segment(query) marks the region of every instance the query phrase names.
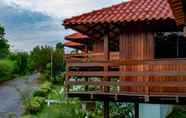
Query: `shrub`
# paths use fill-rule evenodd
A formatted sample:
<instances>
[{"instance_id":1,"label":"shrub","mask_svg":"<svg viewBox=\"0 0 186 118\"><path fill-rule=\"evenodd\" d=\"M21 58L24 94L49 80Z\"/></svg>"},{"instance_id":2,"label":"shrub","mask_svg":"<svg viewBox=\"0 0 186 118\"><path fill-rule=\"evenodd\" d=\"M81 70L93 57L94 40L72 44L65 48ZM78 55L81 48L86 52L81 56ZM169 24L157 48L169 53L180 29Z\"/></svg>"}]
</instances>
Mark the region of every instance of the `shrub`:
<instances>
[{"instance_id":1,"label":"shrub","mask_svg":"<svg viewBox=\"0 0 186 118\"><path fill-rule=\"evenodd\" d=\"M39 89L35 91L34 90L33 95L35 97L37 96L44 97L46 96L48 92L44 90Z\"/></svg>"},{"instance_id":2,"label":"shrub","mask_svg":"<svg viewBox=\"0 0 186 118\"><path fill-rule=\"evenodd\" d=\"M44 82L46 83L42 84L40 88L33 93L33 97L34 96L46 97L49 92L50 92L52 84L49 82Z\"/></svg>"},{"instance_id":3,"label":"shrub","mask_svg":"<svg viewBox=\"0 0 186 118\"><path fill-rule=\"evenodd\" d=\"M13 75L14 67L14 63L12 61L8 60L0 60L0 81L8 80L11 79L12 73Z\"/></svg>"},{"instance_id":4,"label":"shrub","mask_svg":"<svg viewBox=\"0 0 186 118\"><path fill-rule=\"evenodd\" d=\"M23 106L25 110L26 113L35 113L39 112L42 108L44 104L44 100L46 100L42 97L33 97L33 98L25 102Z\"/></svg>"},{"instance_id":5,"label":"shrub","mask_svg":"<svg viewBox=\"0 0 186 118\"><path fill-rule=\"evenodd\" d=\"M184 105L179 106L181 105L175 105L177 106L174 106L173 110L170 112L166 118L186 118L186 106Z\"/></svg>"}]
</instances>

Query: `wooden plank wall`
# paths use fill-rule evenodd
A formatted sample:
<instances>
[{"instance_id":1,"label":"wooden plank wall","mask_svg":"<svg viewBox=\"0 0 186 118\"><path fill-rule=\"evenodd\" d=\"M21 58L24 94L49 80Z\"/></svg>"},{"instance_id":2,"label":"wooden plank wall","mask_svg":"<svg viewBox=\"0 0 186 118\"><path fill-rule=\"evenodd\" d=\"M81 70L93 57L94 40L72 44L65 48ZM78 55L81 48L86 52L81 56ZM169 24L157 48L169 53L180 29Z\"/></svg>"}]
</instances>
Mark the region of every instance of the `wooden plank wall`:
<instances>
[{"instance_id":1,"label":"wooden plank wall","mask_svg":"<svg viewBox=\"0 0 186 118\"><path fill-rule=\"evenodd\" d=\"M151 32L147 32L139 31L137 32L125 32L120 35L120 59L123 60L138 60L149 59L153 59L154 57L154 44L153 33ZM140 65L134 66L121 66L120 69L122 71L130 72L131 71L136 71L140 72L143 71L147 71L149 70L149 66ZM145 77L125 77L120 79L122 79L122 80L138 82L143 81L147 81L151 78ZM121 90L133 92L141 92L148 91L148 88L140 87L142 88L121 87Z\"/></svg>"},{"instance_id":2,"label":"wooden plank wall","mask_svg":"<svg viewBox=\"0 0 186 118\"><path fill-rule=\"evenodd\" d=\"M120 59L125 60L136 60L153 59L154 57L154 37L152 32L146 32L140 31L138 32L125 32L120 35ZM120 69L122 71L131 72L129 71L138 72L146 71L157 72L186 72L186 65L184 64L162 64L157 65L139 65L125 66L121 66ZM172 87L149 87L151 88L145 87L141 87L136 88L132 87L121 87L121 91L138 92L142 93L153 92L158 92L156 93L163 92L186 92L186 87L182 88L178 87L170 88ZM121 80L137 82L150 81L182 81L186 80L186 77L122 77Z\"/></svg>"},{"instance_id":3,"label":"wooden plank wall","mask_svg":"<svg viewBox=\"0 0 186 118\"><path fill-rule=\"evenodd\" d=\"M98 40L100 39L96 40L95 41L93 45L93 52L98 53L98 52L101 53L99 52L103 53L104 51L104 40L100 40L102 39Z\"/></svg>"}]
</instances>

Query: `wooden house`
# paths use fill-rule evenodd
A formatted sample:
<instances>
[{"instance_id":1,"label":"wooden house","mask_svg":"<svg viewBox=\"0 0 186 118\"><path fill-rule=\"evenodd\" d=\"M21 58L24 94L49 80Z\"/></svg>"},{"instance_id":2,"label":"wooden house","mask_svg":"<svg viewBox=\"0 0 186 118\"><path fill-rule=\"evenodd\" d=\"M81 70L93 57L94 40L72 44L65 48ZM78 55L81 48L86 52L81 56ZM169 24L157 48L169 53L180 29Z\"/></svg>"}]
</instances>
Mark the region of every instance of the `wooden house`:
<instances>
[{"instance_id":1,"label":"wooden house","mask_svg":"<svg viewBox=\"0 0 186 118\"><path fill-rule=\"evenodd\" d=\"M97 100L104 101L105 105L105 114L108 110L108 101L121 101L139 103L160 103L185 104L186 102L186 39L183 35L183 30L184 22L180 15L176 16L177 12L173 2L177 0L130 0L132 1L122 3L88 13L73 17L65 20L63 25L67 28L71 28L88 36L92 39L87 39L92 48L91 52L86 53L86 59L79 58L75 60L71 59L67 59L67 68L65 85L67 94L70 97L78 97L83 100ZM85 88L78 91L73 91L73 86L81 86ZM78 80L74 81L72 77L78 77ZM97 52L100 54L96 57ZM108 117L106 113L104 117ZM95 56L88 56L94 54Z\"/></svg>"}]
</instances>

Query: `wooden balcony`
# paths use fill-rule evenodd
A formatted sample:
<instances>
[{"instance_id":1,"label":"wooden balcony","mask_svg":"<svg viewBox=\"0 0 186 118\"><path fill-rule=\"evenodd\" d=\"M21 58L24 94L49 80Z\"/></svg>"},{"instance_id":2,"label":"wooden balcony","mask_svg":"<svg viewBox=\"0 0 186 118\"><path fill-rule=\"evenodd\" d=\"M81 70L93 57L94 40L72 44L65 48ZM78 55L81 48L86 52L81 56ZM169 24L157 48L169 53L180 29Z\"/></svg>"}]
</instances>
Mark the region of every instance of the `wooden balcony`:
<instances>
[{"instance_id":1,"label":"wooden balcony","mask_svg":"<svg viewBox=\"0 0 186 118\"><path fill-rule=\"evenodd\" d=\"M65 83L66 89L67 94L71 97L80 97L81 99L102 100L104 98L117 101L130 101L148 102L153 103L157 102L168 103L186 103L186 100L182 98L186 98L186 59L162 59L160 60L134 60L118 61L114 60L108 61L100 60L98 61L94 60L87 62L68 61L67 66L68 71L66 73L66 79ZM107 70L104 69L107 68Z\"/></svg>"}]
</instances>

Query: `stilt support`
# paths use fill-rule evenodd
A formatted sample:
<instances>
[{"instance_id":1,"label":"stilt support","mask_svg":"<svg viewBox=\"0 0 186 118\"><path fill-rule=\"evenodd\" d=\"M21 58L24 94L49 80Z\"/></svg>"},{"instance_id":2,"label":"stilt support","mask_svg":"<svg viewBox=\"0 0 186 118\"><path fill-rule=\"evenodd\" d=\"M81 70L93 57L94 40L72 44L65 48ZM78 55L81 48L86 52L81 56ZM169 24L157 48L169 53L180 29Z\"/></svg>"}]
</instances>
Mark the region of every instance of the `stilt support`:
<instances>
[{"instance_id":1,"label":"stilt support","mask_svg":"<svg viewBox=\"0 0 186 118\"><path fill-rule=\"evenodd\" d=\"M109 101L104 101L104 118L109 118Z\"/></svg>"},{"instance_id":2,"label":"stilt support","mask_svg":"<svg viewBox=\"0 0 186 118\"><path fill-rule=\"evenodd\" d=\"M139 103L135 103L135 118L139 118Z\"/></svg>"}]
</instances>

